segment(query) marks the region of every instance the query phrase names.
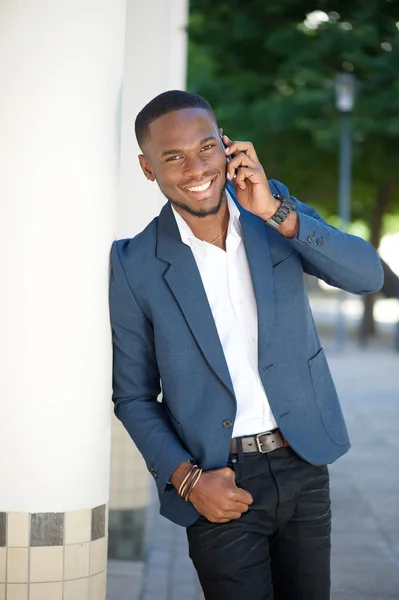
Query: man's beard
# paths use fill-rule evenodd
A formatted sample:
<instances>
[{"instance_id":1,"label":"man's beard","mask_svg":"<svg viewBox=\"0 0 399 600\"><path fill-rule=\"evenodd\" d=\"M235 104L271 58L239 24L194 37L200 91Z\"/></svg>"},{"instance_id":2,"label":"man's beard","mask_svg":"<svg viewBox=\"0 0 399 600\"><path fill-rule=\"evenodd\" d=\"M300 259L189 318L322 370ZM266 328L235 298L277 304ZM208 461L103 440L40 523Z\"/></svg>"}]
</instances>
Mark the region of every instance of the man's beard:
<instances>
[{"instance_id":1,"label":"man's beard","mask_svg":"<svg viewBox=\"0 0 399 600\"><path fill-rule=\"evenodd\" d=\"M227 181L221 191L220 197L218 202L216 206L208 210L197 210L199 211L194 210L190 207L183 203L176 201L164 194L168 201L175 207L179 208L192 216L199 218L204 218L211 215L216 215L220 210L222 206L223 202L224 194L226 187Z\"/></svg>"}]
</instances>

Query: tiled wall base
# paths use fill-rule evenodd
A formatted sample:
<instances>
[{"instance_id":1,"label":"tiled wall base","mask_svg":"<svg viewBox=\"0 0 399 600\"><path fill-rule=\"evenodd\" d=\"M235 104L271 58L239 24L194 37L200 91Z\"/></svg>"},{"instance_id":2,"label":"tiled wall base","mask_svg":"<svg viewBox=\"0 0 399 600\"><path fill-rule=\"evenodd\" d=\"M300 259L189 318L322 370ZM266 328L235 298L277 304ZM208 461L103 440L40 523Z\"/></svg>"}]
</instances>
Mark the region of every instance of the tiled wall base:
<instances>
[{"instance_id":1,"label":"tiled wall base","mask_svg":"<svg viewBox=\"0 0 399 600\"><path fill-rule=\"evenodd\" d=\"M106 571L108 531L108 512L106 504L91 509L61 513L0 513L0 600L106 600Z\"/></svg>"}]
</instances>

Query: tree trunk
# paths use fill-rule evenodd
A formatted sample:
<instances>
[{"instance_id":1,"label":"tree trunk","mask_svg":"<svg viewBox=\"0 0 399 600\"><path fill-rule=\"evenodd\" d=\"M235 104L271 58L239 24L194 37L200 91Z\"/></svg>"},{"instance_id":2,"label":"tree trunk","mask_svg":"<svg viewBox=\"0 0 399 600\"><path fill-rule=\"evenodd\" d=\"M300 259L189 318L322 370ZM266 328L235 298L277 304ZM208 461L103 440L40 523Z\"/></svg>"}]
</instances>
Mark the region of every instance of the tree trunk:
<instances>
[{"instance_id":1,"label":"tree trunk","mask_svg":"<svg viewBox=\"0 0 399 600\"><path fill-rule=\"evenodd\" d=\"M391 179L382 182L377 191L374 209L372 213L370 225L370 243L378 250L381 241L382 233L383 219L389 208L390 202L395 190L395 182ZM364 309L360 329L360 342L365 346L368 342L370 337L376 334L376 330L374 316L374 307L376 294L371 294L364 297Z\"/></svg>"}]
</instances>

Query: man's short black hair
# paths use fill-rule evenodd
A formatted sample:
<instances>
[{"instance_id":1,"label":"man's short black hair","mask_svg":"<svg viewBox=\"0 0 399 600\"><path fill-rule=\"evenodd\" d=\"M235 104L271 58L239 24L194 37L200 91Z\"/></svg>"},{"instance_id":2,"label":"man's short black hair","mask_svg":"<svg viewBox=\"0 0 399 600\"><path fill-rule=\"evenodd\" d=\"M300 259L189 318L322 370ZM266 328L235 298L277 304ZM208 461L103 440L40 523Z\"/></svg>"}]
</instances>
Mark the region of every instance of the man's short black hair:
<instances>
[{"instance_id":1,"label":"man's short black hair","mask_svg":"<svg viewBox=\"0 0 399 600\"><path fill-rule=\"evenodd\" d=\"M166 114L173 111L189 108L200 108L206 110L216 122L216 118L213 110L209 103L202 97L196 94L178 90L172 90L164 92L157 96L148 103L144 107L138 114L135 121L135 130L137 141L141 149L145 141L148 136L150 124L157 119Z\"/></svg>"}]
</instances>

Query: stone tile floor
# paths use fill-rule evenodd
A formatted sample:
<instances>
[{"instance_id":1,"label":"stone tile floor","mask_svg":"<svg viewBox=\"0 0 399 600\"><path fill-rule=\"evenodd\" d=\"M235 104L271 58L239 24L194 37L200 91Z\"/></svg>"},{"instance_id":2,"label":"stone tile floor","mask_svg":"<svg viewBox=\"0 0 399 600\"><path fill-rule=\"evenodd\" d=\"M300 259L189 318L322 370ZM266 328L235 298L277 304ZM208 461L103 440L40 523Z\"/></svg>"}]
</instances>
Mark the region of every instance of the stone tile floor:
<instances>
[{"instance_id":1,"label":"stone tile floor","mask_svg":"<svg viewBox=\"0 0 399 600\"><path fill-rule=\"evenodd\" d=\"M143 580L144 566L142 562L121 561L117 560L112 560L108 562L107 600L139 600L141 592ZM162 596L158 599L161 600Z\"/></svg>"},{"instance_id":2,"label":"stone tile floor","mask_svg":"<svg viewBox=\"0 0 399 600\"><path fill-rule=\"evenodd\" d=\"M330 467L333 513L332 600L399 600L399 354L387 347L375 345L365 351L351 345L342 353L334 352L333 348L326 348L332 370L341 399L352 442L351 452ZM108 600L201 600L202 596L195 573L187 554L187 544L184 530L158 516L156 502L149 510L149 543L146 564L109 564Z\"/></svg>"}]
</instances>

